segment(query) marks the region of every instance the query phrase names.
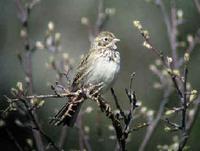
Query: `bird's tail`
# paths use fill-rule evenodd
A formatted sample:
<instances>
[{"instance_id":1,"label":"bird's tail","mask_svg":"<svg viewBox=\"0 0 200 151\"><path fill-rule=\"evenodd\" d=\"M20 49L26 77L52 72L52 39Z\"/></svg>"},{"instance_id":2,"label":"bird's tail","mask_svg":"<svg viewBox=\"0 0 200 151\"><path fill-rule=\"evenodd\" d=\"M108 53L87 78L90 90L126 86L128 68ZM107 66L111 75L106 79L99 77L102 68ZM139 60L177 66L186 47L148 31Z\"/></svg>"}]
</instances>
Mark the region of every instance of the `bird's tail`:
<instances>
[{"instance_id":1,"label":"bird's tail","mask_svg":"<svg viewBox=\"0 0 200 151\"><path fill-rule=\"evenodd\" d=\"M77 117L80 110L82 104L84 100L79 100L81 99L76 97L74 98L69 98L69 99L66 105L65 104L62 108L54 117L50 122L50 124L57 126L63 124L63 125L67 125L71 127L73 127L75 122L76 122Z\"/></svg>"}]
</instances>

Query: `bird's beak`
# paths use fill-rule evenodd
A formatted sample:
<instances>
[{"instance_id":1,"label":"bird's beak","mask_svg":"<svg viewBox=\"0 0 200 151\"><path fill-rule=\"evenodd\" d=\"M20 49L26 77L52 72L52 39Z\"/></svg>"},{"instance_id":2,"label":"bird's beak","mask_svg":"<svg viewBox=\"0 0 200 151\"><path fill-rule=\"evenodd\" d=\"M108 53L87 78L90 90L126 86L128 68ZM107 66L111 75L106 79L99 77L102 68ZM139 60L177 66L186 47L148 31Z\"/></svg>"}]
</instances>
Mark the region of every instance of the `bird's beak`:
<instances>
[{"instance_id":1,"label":"bird's beak","mask_svg":"<svg viewBox=\"0 0 200 151\"><path fill-rule=\"evenodd\" d=\"M112 44L112 48L115 49L117 49L117 47L115 43L120 41L120 39L114 38L111 44Z\"/></svg>"},{"instance_id":2,"label":"bird's beak","mask_svg":"<svg viewBox=\"0 0 200 151\"><path fill-rule=\"evenodd\" d=\"M121 40L116 38L112 40L115 42L115 43L120 41Z\"/></svg>"}]
</instances>

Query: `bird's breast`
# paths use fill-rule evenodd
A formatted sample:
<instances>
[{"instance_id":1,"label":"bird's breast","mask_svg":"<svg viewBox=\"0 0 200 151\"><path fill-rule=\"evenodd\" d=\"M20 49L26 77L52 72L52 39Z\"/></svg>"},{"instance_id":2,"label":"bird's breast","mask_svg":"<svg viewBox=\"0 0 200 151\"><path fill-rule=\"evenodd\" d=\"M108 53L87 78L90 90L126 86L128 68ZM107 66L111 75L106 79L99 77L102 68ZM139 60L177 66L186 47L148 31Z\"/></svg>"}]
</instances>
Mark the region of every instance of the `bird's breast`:
<instances>
[{"instance_id":1,"label":"bird's breast","mask_svg":"<svg viewBox=\"0 0 200 151\"><path fill-rule=\"evenodd\" d=\"M103 90L105 90L111 86L113 84L117 77L120 67L120 59L119 52L116 52L112 53L104 54L96 58L96 59L91 66L89 70L89 71L86 82L88 84L94 84L103 83Z\"/></svg>"}]
</instances>

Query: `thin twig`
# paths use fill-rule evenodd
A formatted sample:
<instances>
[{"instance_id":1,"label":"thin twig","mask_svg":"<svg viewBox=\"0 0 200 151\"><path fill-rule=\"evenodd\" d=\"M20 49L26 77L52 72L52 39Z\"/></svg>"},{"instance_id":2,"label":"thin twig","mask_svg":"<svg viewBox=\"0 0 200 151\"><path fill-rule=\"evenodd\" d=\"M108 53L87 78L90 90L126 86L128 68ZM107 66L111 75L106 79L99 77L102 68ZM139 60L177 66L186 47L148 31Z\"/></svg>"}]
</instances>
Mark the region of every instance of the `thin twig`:
<instances>
[{"instance_id":1,"label":"thin twig","mask_svg":"<svg viewBox=\"0 0 200 151\"><path fill-rule=\"evenodd\" d=\"M111 88L111 93L114 99L117 109L119 109L120 113L120 116L121 114L123 118L126 119L126 116L124 112L119 104L118 98L117 97L113 88Z\"/></svg>"},{"instance_id":2,"label":"thin twig","mask_svg":"<svg viewBox=\"0 0 200 151\"><path fill-rule=\"evenodd\" d=\"M77 125L79 130L79 143L80 151L84 151L86 149L88 151L92 151L91 146L88 140L88 136L85 135L84 132L82 120L83 113L80 113L78 118L80 118L76 121L78 121Z\"/></svg>"},{"instance_id":3,"label":"thin twig","mask_svg":"<svg viewBox=\"0 0 200 151\"><path fill-rule=\"evenodd\" d=\"M198 118L197 118L200 112L200 97L198 97L195 101L194 110L193 108L194 112L194 113L190 120L188 122L186 128L186 132L185 130L186 134L185 137L182 138L181 142L181 146L185 146L188 140L190 134L194 125Z\"/></svg>"},{"instance_id":4,"label":"thin twig","mask_svg":"<svg viewBox=\"0 0 200 151\"><path fill-rule=\"evenodd\" d=\"M68 132L67 134L68 127L66 125L64 126L63 126L61 131L60 136L58 143L58 147L62 149L64 145L67 141L67 136Z\"/></svg>"},{"instance_id":5,"label":"thin twig","mask_svg":"<svg viewBox=\"0 0 200 151\"><path fill-rule=\"evenodd\" d=\"M96 21L94 29L94 35L97 35L102 29L106 22L108 18L108 16L105 12L104 4L104 0L98 0L99 4L98 5L98 12Z\"/></svg>"},{"instance_id":6,"label":"thin twig","mask_svg":"<svg viewBox=\"0 0 200 151\"><path fill-rule=\"evenodd\" d=\"M187 79L188 73L187 65L185 65L184 74L184 89L183 87L184 96L182 104L183 108L182 113L182 127L184 131L186 128L186 117L187 103L187 86L186 88L187 84L187 81L188 77Z\"/></svg>"},{"instance_id":7,"label":"thin twig","mask_svg":"<svg viewBox=\"0 0 200 151\"><path fill-rule=\"evenodd\" d=\"M60 151L60 150L51 139L49 136L44 133L40 127L40 125L39 125L37 120L32 112L32 111L29 110L29 106L26 100L22 98L19 99L22 101L26 108L26 110L29 116L33 123L33 125L36 127L33 127L33 130L37 130L37 132L43 136L44 136L45 139L53 146L55 150Z\"/></svg>"},{"instance_id":8,"label":"thin twig","mask_svg":"<svg viewBox=\"0 0 200 151\"><path fill-rule=\"evenodd\" d=\"M165 5L164 5L162 0L156 0L156 4L159 6L164 19L165 25L166 23L167 32L171 48L172 52L172 57L174 61L174 67L178 66L177 65L177 50L176 52L177 44L176 40L177 30L177 25L176 12L176 8L174 7L174 3L175 2L171 3L172 8L171 6L171 19L168 15L166 10Z\"/></svg>"},{"instance_id":9,"label":"thin twig","mask_svg":"<svg viewBox=\"0 0 200 151\"><path fill-rule=\"evenodd\" d=\"M116 131L117 138L121 151L125 151L126 149L126 144L125 139L122 139L123 131L122 132L122 127L120 122L116 117L115 115L110 108L108 110L109 105L102 99L104 98L98 98L97 103L98 103L100 108L101 108L101 111L106 113L106 116L110 119L111 119L113 127L115 128L115 133Z\"/></svg>"},{"instance_id":10,"label":"thin twig","mask_svg":"<svg viewBox=\"0 0 200 151\"><path fill-rule=\"evenodd\" d=\"M78 127L79 139L79 147L80 151L84 151L84 146L83 137L83 133L82 129L83 131L82 126L82 116L80 112L78 119L77 120Z\"/></svg>"},{"instance_id":11,"label":"thin twig","mask_svg":"<svg viewBox=\"0 0 200 151\"><path fill-rule=\"evenodd\" d=\"M129 130L129 132L136 131L142 128L144 128L150 125L151 124L145 123L138 125L135 127Z\"/></svg>"},{"instance_id":12,"label":"thin twig","mask_svg":"<svg viewBox=\"0 0 200 151\"><path fill-rule=\"evenodd\" d=\"M170 74L171 78L174 85L176 91L181 101L183 99L183 95L179 86L179 84L176 78L176 75L175 75L171 73Z\"/></svg>"},{"instance_id":13,"label":"thin twig","mask_svg":"<svg viewBox=\"0 0 200 151\"><path fill-rule=\"evenodd\" d=\"M11 142L12 140L15 145L18 151L24 151L24 150L20 144L19 144L17 140L13 135L11 131L7 128L6 127L6 131L8 135L11 140Z\"/></svg>"},{"instance_id":14,"label":"thin twig","mask_svg":"<svg viewBox=\"0 0 200 151\"><path fill-rule=\"evenodd\" d=\"M167 34L170 34L171 36L170 41L172 53L172 56L174 68L177 68L178 55L177 52L177 32L178 34L177 27L178 24L177 19L177 12L175 4L175 1L172 1L171 4L171 26L172 24L171 28L171 32Z\"/></svg>"},{"instance_id":15,"label":"thin twig","mask_svg":"<svg viewBox=\"0 0 200 151\"><path fill-rule=\"evenodd\" d=\"M25 99L29 100L34 99L40 99L55 98L63 98L73 96L77 94L75 93L60 93L62 94L57 95L59 94L53 94L39 95L35 95L25 96ZM15 101L17 101L21 99L19 98L12 98L14 99L10 98L10 100Z\"/></svg>"},{"instance_id":16,"label":"thin twig","mask_svg":"<svg viewBox=\"0 0 200 151\"><path fill-rule=\"evenodd\" d=\"M19 14L19 18L22 24L22 27L25 31L26 32L26 36L22 38L24 38L24 48L26 55L25 53L25 58L23 60L24 62L22 63L20 63L24 65L22 66L24 69L24 70L27 77L28 78L27 83L30 95L31 94L33 93L33 84L32 67L32 53L33 53L30 42L29 37L29 25L28 23L31 10L31 9L28 4L25 8L20 0L17 0L15 1L18 9ZM35 140L37 148L40 151L44 151L44 147L41 136L39 135L41 134L36 131L33 131L34 140ZM38 121L36 113L33 110L33 117L35 118L36 122Z\"/></svg>"},{"instance_id":17,"label":"thin twig","mask_svg":"<svg viewBox=\"0 0 200 151\"><path fill-rule=\"evenodd\" d=\"M198 29L194 37L190 42L189 40L189 45L187 49L186 50L189 55L191 54L197 44L200 44L200 36L199 32L200 34L200 29ZM179 59L178 63L178 67L181 67L184 63L184 57L183 57Z\"/></svg>"},{"instance_id":18,"label":"thin twig","mask_svg":"<svg viewBox=\"0 0 200 151\"><path fill-rule=\"evenodd\" d=\"M200 15L200 1L198 0L193 0L197 9Z\"/></svg>"},{"instance_id":19,"label":"thin twig","mask_svg":"<svg viewBox=\"0 0 200 151\"><path fill-rule=\"evenodd\" d=\"M99 106L100 107L102 112L105 112L107 117L110 119L111 119L113 127L114 127L116 133L117 139L119 145L119 149L122 151L125 151L126 149L126 142L129 134L133 131L131 128L132 123L133 119L133 111L138 107L137 104L137 99L135 93L132 89L132 84L133 76L134 76L132 73L130 83L130 87L129 89L125 89L125 91L130 103L130 107L128 115L125 115L124 111L123 111L118 102L117 96L115 95L114 90L115 89L111 89L111 92L113 96L117 107L120 111L120 114L123 118L124 124L120 123L119 117L113 113L110 106L101 96L97 97L90 96L91 99L96 101ZM140 128L144 127L144 125L140 127ZM125 126L122 126L123 125ZM138 128L139 130L139 127ZM117 146L116 147L117 149Z\"/></svg>"},{"instance_id":20,"label":"thin twig","mask_svg":"<svg viewBox=\"0 0 200 151\"><path fill-rule=\"evenodd\" d=\"M170 121L168 118L166 118L162 120L164 121L169 125L176 129L178 129L182 130L182 126L179 125Z\"/></svg>"},{"instance_id":21,"label":"thin twig","mask_svg":"<svg viewBox=\"0 0 200 151\"><path fill-rule=\"evenodd\" d=\"M161 60L165 68L168 69L168 65L169 66L165 59L166 57L163 53L163 52L158 49L154 46L150 40L150 38L148 38L143 34L145 33L141 32L143 29L140 31L142 36L146 42L150 45L150 50L152 50ZM169 75L174 85L178 95L179 95L180 99L184 98L183 97L183 95L179 87L179 82L176 77L177 76L172 73L172 72L168 72ZM171 70L172 71L173 71L173 67L170 66Z\"/></svg>"},{"instance_id":22,"label":"thin twig","mask_svg":"<svg viewBox=\"0 0 200 151\"><path fill-rule=\"evenodd\" d=\"M184 85L183 89L184 95L182 104L183 108L182 113L181 125L182 123L181 127L182 125L181 138L181 142L180 142L178 150L181 151L182 151L186 143L185 141L186 137L188 137L186 125L187 119L186 120L187 106L187 89L186 85L187 87L188 72L187 63L185 63L184 74Z\"/></svg>"},{"instance_id":23,"label":"thin twig","mask_svg":"<svg viewBox=\"0 0 200 151\"><path fill-rule=\"evenodd\" d=\"M168 97L170 96L171 92L171 90L169 89L167 90L165 90L163 95L163 99L160 104L158 112L155 118L150 124L147 129L146 133L142 142L139 148L139 151L144 151L146 147L149 142L150 139L158 124L161 118L161 117L163 114L165 107L168 102Z\"/></svg>"},{"instance_id":24,"label":"thin twig","mask_svg":"<svg viewBox=\"0 0 200 151\"><path fill-rule=\"evenodd\" d=\"M125 122L124 133L128 134L127 133L129 132L131 124L132 124L133 118L133 111L138 107L136 103L137 103L137 101L136 97L135 92L134 93L132 89L129 89L131 90L125 89L125 91L129 99L131 105L129 111L128 115Z\"/></svg>"},{"instance_id":25,"label":"thin twig","mask_svg":"<svg viewBox=\"0 0 200 151\"><path fill-rule=\"evenodd\" d=\"M104 26L108 20L109 19L109 15L105 12L104 4L104 0L98 0L97 17L95 22L94 25L91 25L91 24L88 20L87 27L89 35L89 41L92 42L93 42L94 39L99 32L101 32Z\"/></svg>"}]
</instances>

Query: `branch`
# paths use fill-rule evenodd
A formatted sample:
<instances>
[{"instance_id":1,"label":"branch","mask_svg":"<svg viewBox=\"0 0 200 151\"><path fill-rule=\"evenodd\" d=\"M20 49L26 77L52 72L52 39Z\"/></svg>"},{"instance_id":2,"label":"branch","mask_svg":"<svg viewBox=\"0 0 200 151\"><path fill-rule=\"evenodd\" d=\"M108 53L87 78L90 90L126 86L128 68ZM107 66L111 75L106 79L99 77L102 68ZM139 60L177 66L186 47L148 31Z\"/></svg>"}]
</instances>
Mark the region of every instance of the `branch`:
<instances>
[{"instance_id":1,"label":"branch","mask_svg":"<svg viewBox=\"0 0 200 151\"><path fill-rule=\"evenodd\" d=\"M188 70L187 65L185 65L184 72L184 84L183 93L184 95L182 104L183 108L182 113L182 127L185 132L186 129L186 117L187 103L187 86L186 88L187 84Z\"/></svg>"},{"instance_id":2,"label":"branch","mask_svg":"<svg viewBox=\"0 0 200 151\"><path fill-rule=\"evenodd\" d=\"M137 103L137 99L135 93L132 89L128 90L129 89L125 89L126 94L129 99L131 105L129 111L129 112L125 121L125 126L124 131L125 135L127 135L128 135L130 128L131 125L133 120L133 111L138 107L136 103ZM129 136L127 136L125 136L127 137Z\"/></svg>"},{"instance_id":3,"label":"branch","mask_svg":"<svg viewBox=\"0 0 200 151\"><path fill-rule=\"evenodd\" d=\"M123 135L122 126L119 120L120 119L117 119L114 113L113 111L112 113L112 111L109 104L107 103L106 102L103 98L99 97L100 98L95 98L92 100L96 100L96 101L100 108L102 112L106 113L106 115L112 122L112 124L115 130L117 137L118 142L121 150L124 151L126 150L126 142L124 138L122 137Z\"/></svg>"},{"instance_id":4,"label":"branch","mask_svg":"<svg viewBox=\"0 0 200 151\"><path fill-rule=\"evenodd\" d=\"M184 74L184 78L183 93L184 96L183 97L182 108L183 106L182 113L182 127L181 136L181 140L179 144L178 151L182 151L184 148L187 142L187 140L189 137L189 135L187 125L188 120L186 119L187 115L188 101L187 93L188 95L187 88L188 72L188 64L189 58L185 58ZM196 109L197 111L195 112L198 112L198 108ZM194 113L194 115L193 118L195 115Z\"/></svg>"},{"instance_id":5,"label":"branch","mask_svg":"<svg viewBox=\"0 0 200 151\"><path fill-rule=\"evenodd\" d=\"M20 101L22 101L26 108L27 114L28 114L30 119L32 120L33 124L35 127L31 128L34 130L37 130L39 133L40 134L47 140L49 144L53 146L56 151L60 151L60 150L51 139L48 135L46 135L40 127L37 120L35 116L32 112L33 111L29 110L29 106L25 99L21 98L20 97Z\"/></svg>"},{"instance_id":6,"label":"branch","mask_svg":"<svg viewBox=\"0 0 200 151\"><path fill-rule=\"evenodd\" d=\"M87 17L83 17L81 21L82 23L82 24L86 25L87 29L88 29L89 37L89 41L92 43L97 34L102 31L103 28L106 23L111 15L113 15L113 13L107 12L105 8L104 7L104 0L98 0L97 16L96 19L95 23L93 25L91 24L89 19Z\"/></svg>"},{"instance_id":7,"label":"branch","mask_svg":"<svg viewBox=\"0 0 200 151\"><path fill-rule=\"evenodd\" d=\"M116 107L120 112L120 116L121 114L123 118L126 119L126 116L124 112L119 104L118 99L113 88L111 88L111 93L114 99L116 106Z\"/></svg>"},{"instance_id":8,"label":"branch","mask_svg":"<svg viewBox=\"0 0 200 151\"><path fill-rule=\"evenodd\" d=\"M177 67L177 59L178 61L177 54L177 49L176 51L177 46L177 42L176 38L177 34L177 24L178 26L176 15L176 9L174 2L171 2L171 19L168 15L165 7L162 0L156 0L156 4L159 6L164 19L165 25L166 23L167 31L167 32L171 48L172 52L172 57L174 61L174 67Z\"/></svg>"},{"instance_id":9,"label":"branch","mask_svg":"<svg viewBox=\"0 0 200 151\"><path fill-rule=\"evenodd\" d=\"M64 93L60 94L52 94L40 95L36 95L24 96L24 99L30 100L33 99L40 99L55 98L63 98L73 96L78 94L76 93ZM10 98L10 100L14 101L18 101L21 99L19 98L12 98L14 99Z\"/></svg>"},{"instance_id":10,"label":"branch","mask_svg":"<svg viewBox=\"0 0 200 151\"><path fill-rule=\"evenodd\" d=\"M32 58L33 48L31 48L31 46L29 38L29 27L28 20L29 22L29 17L33 4L33 3L28 4L25 8L20 0L15 0L18 10L19 20L21 21L22 25L23 32L24 32L23 36L20 36L23 38L24 42L25 58L24 58L21 60L19 60L26 75L27 80L28 78L27 82L26 80L29 91L30 94L34 93L33 92L33 84L32 67ZM33 136L36 143L37 149L40 151L44 151L44 147L41 136L40 135L37 131L33 131ZM38 121L36 113L33 110L33 117L35 118L36 122ZM34 125L34 122L33 123Z\"/></svg>"},{"instance_id":11,"label":"branch","mask_svg":"<svg viewBox=\"0 0 200 151\"><path fill-rule=\"evenodd\" d=\"M120 106L118 102L117 96L116 96L113 88L112 87L111 92L113 96L117 107L120 111L120 114L123 118L123 123L124 121L123 125L120 121L118 114L116 115L112 110L109 104L100 96L89 95L88 98L95 101L98 105L100 108L102 112L106 113L106 115L111 121L116 133L118 143L121 151L125 151L126 149L126 143L128 136L133 130L133 129L130 128L133 120L133 111L138 107L137 103L137 99L135 93L132 89L132 82L134 74L132 74L131 77L130 83L130 87L129 89L125 89L125 91L130 103L130 107L129 112L127 115L125 113ZM134 130L145 127L148 124L143 124L143 125L136 128Z\"/></svg>"},{"instance_id":12,"label":"branch","mask_svg":"<svg viewBox=\"0 0 200 151\"><path fill-rule=\"evenodd\" d=\"M59 149L54 143L41 129L33 114L32 113L32 109L31 111L28 104L25 99L29 100L35 98L39 99L52 98L71 97L75 96L76 97L85 99L88 98L96 102L100 108L102 112L106 113L106 116L111 120L116 133L118 142L122 151L126 151L126 141L131 131L147 126L147 124L144 124L134 129L131 129L131 124L133 120L133 111L138 107L137 104L137 99L135 93L132 89L132 78L131 76L130 89L126 89L126 93L128 97L130 103L130 107L128 115L127 115L122 111L123 112L125 117L124 122L124 124L120 123L119 117L115 115L115 114L111 109L110 105L99 95L99 91L100 91L102 87L101 84L95 85L91 85L80 89L75 92L71 92L67 91L64 93L60 93L59 96L57 92L56 95L48 94L49 95L23 96L23 93L20 92L21 95L16 95L20 97L16 99L9 99L11 103L13 100L14 102L18 101L22 101L23 102L25 106L29 116L35 126L34 130L38 130L53 147L57 150L59 150ZM85 135L83 133L81 128L79 127L80 131L80 137L81 141L80 142L84 141L84 143L88 150L92 150L89 144ZM83 145L84 144L80 145L81 150L83 149ZM81 122L80 125L78 125L81 126ZM82 121L77 121L80 122Z\"/></svg>"}]
</instances>

